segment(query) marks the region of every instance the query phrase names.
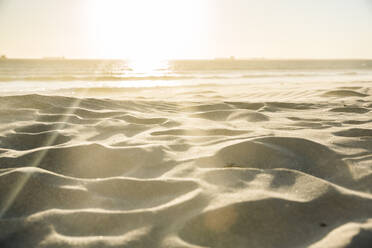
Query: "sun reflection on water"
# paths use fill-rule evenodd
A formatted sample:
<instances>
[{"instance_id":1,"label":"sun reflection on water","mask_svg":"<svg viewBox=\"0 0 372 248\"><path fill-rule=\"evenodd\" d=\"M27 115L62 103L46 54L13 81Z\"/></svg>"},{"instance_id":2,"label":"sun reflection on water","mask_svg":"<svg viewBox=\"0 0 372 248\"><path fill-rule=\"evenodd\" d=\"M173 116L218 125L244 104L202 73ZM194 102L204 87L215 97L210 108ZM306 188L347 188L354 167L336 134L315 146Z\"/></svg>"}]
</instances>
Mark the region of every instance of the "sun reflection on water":
<instances>
[{"instance_id":1,"label":"sun reflection on water","mask_svg":"<svg viewBox=\"0 0 372 248\"><path fill-rule=\"evenodd\" d=\"M165 75L170 72L169 71L169 61L164 60L150 59L134 59L136 60L132 60L128 61L128 66L133 74L137 74L150 76L157 75Z\"/></svg>"}]
</instances>

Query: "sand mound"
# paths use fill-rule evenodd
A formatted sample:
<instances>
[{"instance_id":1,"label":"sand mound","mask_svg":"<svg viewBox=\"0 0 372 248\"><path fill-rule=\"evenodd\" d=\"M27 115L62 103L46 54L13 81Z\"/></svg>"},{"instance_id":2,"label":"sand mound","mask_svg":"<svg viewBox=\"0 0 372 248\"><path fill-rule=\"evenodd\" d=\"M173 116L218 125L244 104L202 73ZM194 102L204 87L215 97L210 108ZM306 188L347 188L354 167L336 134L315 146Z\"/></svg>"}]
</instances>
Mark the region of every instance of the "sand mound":
<instances>
[{"instance_id":1,"label":"sand mound","mask_svg":"<svg viewBox=\"0 0 372 248\"><path fill-rule=\"evenodd\" d=\"M336 112L353 113L363 114L369 112L370 110L366 108L358 107L343 107L339 108L333 108L329 111Z\"/></svg>"},{"instance_id":2,"label":"sand mound","mask_svg":"<svg viewBox=\"0 0 372 248\"><path fill-rule=\"evenodd\" d=\"M247 133L247 131L239 130L219 129L205 129L207 130L199 129L171 129L167 131L160 131L151 133L151 135L158 136L162 135L183 136L232 136L239 135Z\"/></svg>"},{"instance_id":3,"label":"sand mound","mask_svg":"<svg viewBox=\"0 0 372 248\"><path fill-rule=\"evenodd\" d=\"M349 129L340 131L333 133L338 136L349 137L372 137L372 129L355 128L351 128Z\"/></svg>"},{"instance_id":4,"label":"sand mound","mask_svg":"<svg viewBox=\"0 0 372 248\"><path fill-rule=\"evenodd\" d=\"M367 95L362 93L356 92L358 91L346 90L334 90L332 91L328 91L324 93L323 92L323 96L341 97L365 97L369 95Z\"/></svg>"},{"instance_id":5,"label":"sand mound","mask_svg":"<svg viewBox=\"0 0 372 248\"><path fill-rule=\"evenodd\" d=\"M257 103L241 102L225 102L228 104L233 106L234 108L241 109L258 110L264 106L266 105L263 103Z\"/></svg>"},{"instance_id":6,"label":"sand mound","mask_svg":"<svg viewBox=\"0 0 372 248\"><path fill-rule=\"evenodd\" d=\"M91 144L87 145L83 145L55 148L51 148L47 150L40 150L16 157L6 157L0 158L0 164L1 168L7 168L25 166L30 166L39 160L38 167L57 173L69 176L87 178L96 178L118 176L123 176L127 174L136 173L140 176L142 168L145 174L153 168L158 166L161 167L166 167L168 163L166 159L166 155L162 147L157 146L135 147L126 148L110 147L97 144ZM158 173L162 171L166 168L159 168Z\"/></svg>"},{"instance_id":7,"label":"sand mound","mask_svg":"<svg viewBox=\"0 0 372 248\"><path fill-rule=\"evenodd\" d=\"M45 146L45 145L52 146L61 144L66 143L71 140L71 138L62 134L58 132L50 131L51 132L35 133L30 134L24 133L12 133L5 136L1 138L0 148L12 149L17 150L28 150ZM45 143L52 138L55 137L51 143Z\"/></svg>"},{"instance_id":8,"label":"sand mound","mask_svg":"<svg viewBox=\"0 0 372 248\"><path fill-rule=\"evenodd\" d=\"M197 118L201 118L209 120L218 121L225 121L229 116L229 115L233 113L232 111L226 110L216 110L214 111L208 111L196 114L191 115L191 117Z\"/></svg>"},{"instance_id":9,"label":"sand mound","mask_svg":"<svg viewBox=\"0 0 372 248\"><path fill-rule=\"evenodd\" d=\"M229 121L238 120L245 120L249 122L255 122L268 121L269 119L269 117L261 113L256 112L252 111L236 111L235 113L231 114L228 118Z\"/></svg>"},{"instance_id":10,"label":"sand mound","mask_svg":"<svg viewBox=\"0 0 372 248\"><path fill-rule=\"evenodd\" d=\"M145 180L119 177L96 180L84 180L62 176L42 169L38 169L31 167L23 167L16 170L11 170L4 172L0 175L1 179L1 198L5 200L10 192L8 188L15 188L17 183L27 178L27 182L24 188L15 201L12 206L7 212L7 217L16 216L25 216L50 209L80 209L93 208L119 211L124 210L147 209L163 205L184 195L197 189L198 184L190 180ZM27 208L24 208L24 202L27 202Z\"/></svg>"},{"instance_id":11,"label":"sand mound","mask_svg":"<svg viewBox=\"0 0 372 248\"><path fill-rule=\"evenodd\" d=\"M349 223L335 229L323 239L310 247L312 248L329 247L354 247L367 248L371 246L372 242L372 222L370 218L368 221L360 223Z\"/></svg>"},{"instance_id":12,"label":"sand mound","mask_svg":"<svg viewBox=\"0 0 372 248\"><path fill-rule=\"evenodd\" d=\"M350 171L347 164L341 160L339 156L333 151L322 145L305 139L282 137L270 137L250 140L227 146L221 149L213 156L199 159L198 163L202 166L251 168L266 169L280 168L293 169L300 171L331 181L337 181L345 183L351 179Z\"/></svg>"},{"instance_id":13,"label":"sand mound","mask_svg":"<svg viewBox=\"0 0 372 248\"><path fill-rule=\"evenodd\" d=\"M346 221L361 218L372 213L370 207L365 207L358 212L354 212L354 205L371 205L371 199L367 199L355 197L349 197L341 193L331 190L324 192L322 196L309 201L296 201L268 195L266 199L262 199L235 203L219 208L203 212L202 214L196 216L188 222L180 232L181 238L188 242L205 247L231 247L231 243L238 247L296 247L310 244L320 239L324 236L331 230L339 226L339 216L348 215L343 219ZM332 198L332 202L327 201L328 196ZM296 223L301 223L301 229ZM292 238L287 238L289 232ZM348 214L352 211L353 215Z\"/></svg>"}]
</instances>

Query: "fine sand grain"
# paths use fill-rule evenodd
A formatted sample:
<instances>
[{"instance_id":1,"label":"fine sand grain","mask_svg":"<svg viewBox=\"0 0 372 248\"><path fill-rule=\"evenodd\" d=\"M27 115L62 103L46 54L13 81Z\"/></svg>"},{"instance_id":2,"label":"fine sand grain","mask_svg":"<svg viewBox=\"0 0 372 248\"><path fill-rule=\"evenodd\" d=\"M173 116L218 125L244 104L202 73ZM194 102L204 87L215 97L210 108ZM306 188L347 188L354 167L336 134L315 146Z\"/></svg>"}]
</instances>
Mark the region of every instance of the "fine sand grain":
<instances>
[{"instance_id":1,"label":"fine sand grain","mask_svg":"<svg viewBox=\"0 0 372 248\"><path fill-rule=\"evenodd\" d=\"M371 248L372 242L372 82L320 84L223 85L126 89L77 89L36 94L2 94L0 101L0 247L93 247L198 248L205 247L228 248L270 248L309 247L313 248L334 247Z\"/></svg>"}]
</instances>

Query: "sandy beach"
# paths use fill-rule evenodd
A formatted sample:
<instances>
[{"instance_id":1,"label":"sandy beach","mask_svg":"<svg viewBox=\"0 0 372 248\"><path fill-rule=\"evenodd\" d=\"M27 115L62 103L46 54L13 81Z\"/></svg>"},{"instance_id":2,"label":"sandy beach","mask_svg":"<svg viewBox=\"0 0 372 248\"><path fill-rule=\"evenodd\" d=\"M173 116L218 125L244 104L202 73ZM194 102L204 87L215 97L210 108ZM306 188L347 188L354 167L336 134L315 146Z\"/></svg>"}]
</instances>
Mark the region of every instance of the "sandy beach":
<instances>
[{"instance_id":1,"label":"sandy beach","mask_svg":"<svg viewBox=\"0 0 372 248\"><path fill-rule=\"evenodd\" d=\"M4 95L0 97L0 204L1 208L0 231L0 247L147 247L192 248L211 247L228 248L251 247L255 248L324 247L372 247L372 83L364 82L353 83L271 84L269 88L264 84L238 85L222 85L120 89L96 88L32 94Z\"/></svg>"},{"instance_id":2,"label":"sandy beach","mask_svg":"<svg viewBox=\"0 0 372 248\"><path fill-rule=\"evenodd\" d=\"M192 0L0 0L0 248L372 248L372 1L362 0L304 1Z\"/></svg>"}]
</instances>

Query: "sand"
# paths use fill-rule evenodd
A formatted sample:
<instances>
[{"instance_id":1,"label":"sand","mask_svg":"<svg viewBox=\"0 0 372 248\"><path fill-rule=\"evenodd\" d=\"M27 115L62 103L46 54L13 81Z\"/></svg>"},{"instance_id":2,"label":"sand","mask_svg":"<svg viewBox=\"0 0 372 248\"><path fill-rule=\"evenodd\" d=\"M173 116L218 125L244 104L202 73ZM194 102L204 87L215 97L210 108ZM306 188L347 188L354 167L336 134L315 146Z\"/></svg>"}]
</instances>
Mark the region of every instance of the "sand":
<instances>
[{"instance_id":1,"label":"sand","mask_svg":"<svg viewBox=\"0 0 372 248\"><path fill-rule=\"evenodd\" d=\"M159 88L118 89L110 88L79 89L31 94L24 93L2 94L0 102L0 247L152 247L187 248L216 247L223 248L356 247L372 247L372 83L364 82L349 83L217 85Z\"/></svg>"}]
</instances>

